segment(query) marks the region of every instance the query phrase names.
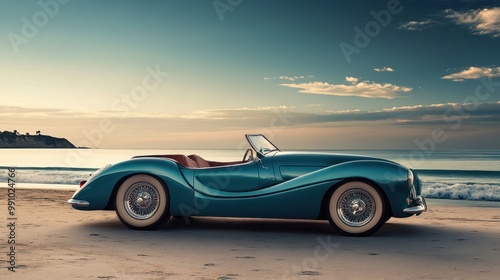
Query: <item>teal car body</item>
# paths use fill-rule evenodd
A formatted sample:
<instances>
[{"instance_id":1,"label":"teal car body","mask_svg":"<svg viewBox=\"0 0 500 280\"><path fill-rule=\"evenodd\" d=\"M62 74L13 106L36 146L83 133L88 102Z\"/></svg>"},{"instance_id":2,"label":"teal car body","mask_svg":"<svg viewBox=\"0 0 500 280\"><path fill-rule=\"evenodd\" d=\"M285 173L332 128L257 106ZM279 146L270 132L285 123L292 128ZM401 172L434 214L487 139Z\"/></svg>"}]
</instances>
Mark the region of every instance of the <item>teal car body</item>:
<instances>
[{"instance_id":1,"label":"teal car body","mask_svg":"<svg viewBox=\"0 0 500 280\"><path fill-rule=\"evenodd\" d=\"M422 213L427 209L418 177L408 168L388 160L364 156L311 152L287 152L281 151L262 135L246 135L251 147L240 162L223 162L207 161L196 155L163 155L141 156L112 165L108 165L98 171L78 190L68 202L77 210L117 210L117 205L124 205L124 210L118 214L121 220L128 226L135 229L148 229L153 228L152 224L135 225L133 220L122 219L123 213L134 213L155 203L159 204L163 202L153 202L156 193L136 186L136 191L122 197L118 189L130 187L131 183L124 184L128 179L138 175L151 177L161 184L160 192L165 191L165 209L161 219L166 223L170 216L179 217L202 216L299 219L327 219L335 223L332 213L351 224L347 229L333 224L334 228L347 235L369 235L377 231L386 220L391 217L403 218ZM350 182L359 182L359 187L346 188L352 192L343 198L343 202L330 201L338 187ZM377 221L376 225L360 229L366 225L366 220L377 218L378 215L382 221ZM375 192L364 192L365 185L373 188ZM136 219L145 220L149 219L137 215L133 215ZM370 217L368 213L369 207L376 217ZM155 229L159 225L158 221L153 221ZM382 211L380 216L373 208ZM148 207L146 211L158 211ZM350 233L349 227L356 229ZM157 200L161 200L157 193Z\"/></svg>"}]
</instances>

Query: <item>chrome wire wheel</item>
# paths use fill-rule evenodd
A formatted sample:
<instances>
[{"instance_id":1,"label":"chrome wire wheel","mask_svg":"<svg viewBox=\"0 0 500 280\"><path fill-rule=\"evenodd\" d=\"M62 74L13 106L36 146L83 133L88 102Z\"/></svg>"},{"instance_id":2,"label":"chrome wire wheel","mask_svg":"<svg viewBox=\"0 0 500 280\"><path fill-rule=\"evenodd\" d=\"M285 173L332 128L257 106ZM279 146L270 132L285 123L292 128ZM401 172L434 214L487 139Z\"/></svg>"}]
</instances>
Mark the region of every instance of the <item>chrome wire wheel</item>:
<instances>
[{"instance_id":1,"label":"chrome wire wheel","mask_svg":"<svg viewBox=\"0 0 500 280\"><path fill-rule=\"evenodd\" d=\"M142 220L147 219L154 215L158 209L159 203L159 196L158 192L154 186L146 182L138 182L131 186L126 192L124 197L124 201L125 209L129 215L136 219Z\"/></svg>"},{"instance_id":2,"label":"chrome wire wheel","mask_svg":"<svg viewBox=\"0 0 500 280\"><path fill-rule=\"evenodd\" d=\"M118 188L115 199L115 210L120 220L128 227L134 229L155 229L160 227L166 223L170 217L168 188L157 179L148 175L140 174L129 177Z\"/></svg>"},{"instance_id":3,"label":"chrome wire wheel","mask_svg":"<svg viewBox=\"0 0 500 280\"><path fill-rule=\"evenodd\" d=\"M359 181L351 181L343 184L336 188L331 194L329 202L327 206L328 215L328 219L333 228L345 235L352 236L367 236L376 232L385 222L385 208L384 201L381 194L377 188L365 182Z\"/></svg>"},{"instance_id":4,"label":"chrome wire wheel","mask_svg":"<svg viewBox=\"0 0 500 280\"><path fill-rule=\"evenodd\" d=\"M361 189L353 189L347 191L342 194L337 203L337 211L340 218L343 222L351 226L356 227L362 226L367 224L374 216L375 206L373 197L367 192Z\"/></svg>"}]
</instances>

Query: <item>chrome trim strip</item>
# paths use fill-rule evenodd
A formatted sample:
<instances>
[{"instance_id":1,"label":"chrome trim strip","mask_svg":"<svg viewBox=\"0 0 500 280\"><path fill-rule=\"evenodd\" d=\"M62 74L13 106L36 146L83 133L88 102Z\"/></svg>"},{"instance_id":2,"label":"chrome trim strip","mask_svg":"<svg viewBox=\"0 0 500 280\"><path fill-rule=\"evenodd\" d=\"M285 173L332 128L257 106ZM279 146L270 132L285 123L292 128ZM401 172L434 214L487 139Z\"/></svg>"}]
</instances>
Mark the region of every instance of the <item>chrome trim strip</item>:
<instances>
[{"instance_id":1,"label":"chrome trim strip","mask_svg":"<svg viewBox=\"0 0 500 280\"><path fill-rule=\"evenodd\" d=\"M402 211L405 213L414 214L420 214L425 211L426 211L425 207L422 205L417 205L417 206L406 208Z\"/></svg>"},{"instance_id":2,"label":"chrome trim strip","mask_svg":"<svg viewBox=\"0 0 500 280\"><path fill-rule=\"evenodd\" d=\"M413 214L419 215L424 212L427 211L427 205L424 197L422 196L417 196L417 197L415 200L416 205L412 207L410 207L403 209L403 211L404 213Z\"/></svg>"},{"instance_id":3,"label":"chrome trim strip","mask_svg":"<svg viewBox=\"0 0 500 280\"><path fill-rule=\"evenodd\" d=\"M80 207L86 207L90 206L90 203L88 201L72 199L69 199L67 202L72 205Z\"/></svg>"}]
</instances>

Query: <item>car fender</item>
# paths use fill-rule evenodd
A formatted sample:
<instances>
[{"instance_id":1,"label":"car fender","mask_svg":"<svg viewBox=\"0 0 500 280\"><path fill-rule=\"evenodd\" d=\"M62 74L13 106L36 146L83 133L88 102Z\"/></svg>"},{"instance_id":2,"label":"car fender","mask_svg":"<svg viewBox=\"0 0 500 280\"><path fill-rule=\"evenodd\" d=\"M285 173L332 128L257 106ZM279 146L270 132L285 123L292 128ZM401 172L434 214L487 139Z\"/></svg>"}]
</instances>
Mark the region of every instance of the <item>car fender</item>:
<instances>
[{"instance_id":1,"label":"car fender","mask_svg":"<svg viewBox=\"0 0 500 280\"><path fill-rule=\"evenodd\" d=\"M396 163L388 161L370 160L362 160L343 163L325 168L307 175L307 177L314 175L314 177L328 179L338 179L340 180L336 187L349 180L361 180L368 181L376 185L385 196L385 201L389 204L392 215L396 217L407 217L408 215L403 213L403 209L408 206L406 200L409 194L408 181L408 169Z\"/></svg>"},{"instance_id":2,"label":"car fender","mask_svg":"<svg viewBox=\"0 0 500 280\"><path fill-rule=\"evenodd\" d=\"M169 159L147 158L137 158L121 162L108 168L98 175L85 185L74 195L74 199L87 201L91 204L87 207L77 209L86 210L100 210L109 208L113 206L113 196L115 191L124 180L129 177L138 174L146 174L157 178L165 184L169 192L171 213L175 215L179 213L178 209L182 207L193 207L194 189L188 182L193 180L191 179L186 180L177 163Z\"/></svg>"}]
</instances>

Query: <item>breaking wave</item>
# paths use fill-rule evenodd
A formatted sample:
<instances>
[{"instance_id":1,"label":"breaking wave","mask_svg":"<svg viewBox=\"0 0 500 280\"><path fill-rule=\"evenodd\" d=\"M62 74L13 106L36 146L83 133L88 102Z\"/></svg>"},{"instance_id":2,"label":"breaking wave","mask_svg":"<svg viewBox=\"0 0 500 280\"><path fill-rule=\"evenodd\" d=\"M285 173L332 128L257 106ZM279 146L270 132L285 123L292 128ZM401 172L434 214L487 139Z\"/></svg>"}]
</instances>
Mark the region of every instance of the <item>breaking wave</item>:
<instances>
[{"instance_id":1,"label":"breaking wave","mask_svg":"<svg viewBox=\"0 0 500 280\"><path fill-rule=\"evenodd\" d=\"M425 196L429 198L468 200L493 201L500 201L500 171L470 170L416 170L422 182L422 191Z\"/></svg>"},{"instance_id":2,"label":"breaking wave","mask_svg":"<svg viewBox=\"0 0 500 280\"><path fill-rule=\"evenodd\" d=\"M25 184L29 183L33 184L74 185L78 185L80 181L88 179L92 173L98 169L84 168L56 168L50 167L46 168L30 167L21 167L16 169L16 182ZM3 183L8 179L7 167L0 167L0 169L5 171L0 173L0 179Z\"/></svg>"},{"instance_id":3,"label":"breaking wave","mask_svg":"<svg viewBox=\"0 0 500 280\"><path fill-rule=\"evenodd\" d=\"M494 184L459 183L439 183L425 182L425 180L422 184L422 191L425 197L430 198L448 199L465 200L494 201L500 201L500 185Z\"/></svg>"}]
</instances>

